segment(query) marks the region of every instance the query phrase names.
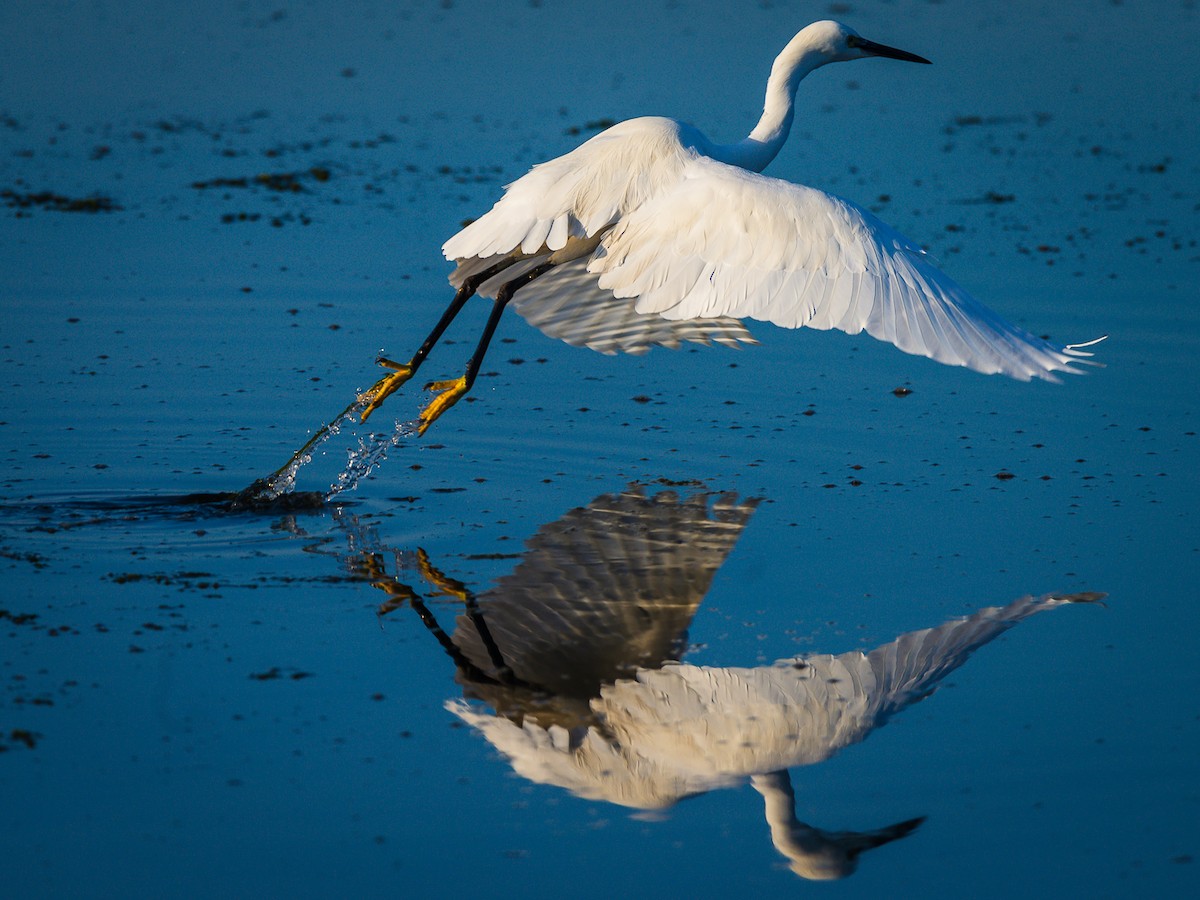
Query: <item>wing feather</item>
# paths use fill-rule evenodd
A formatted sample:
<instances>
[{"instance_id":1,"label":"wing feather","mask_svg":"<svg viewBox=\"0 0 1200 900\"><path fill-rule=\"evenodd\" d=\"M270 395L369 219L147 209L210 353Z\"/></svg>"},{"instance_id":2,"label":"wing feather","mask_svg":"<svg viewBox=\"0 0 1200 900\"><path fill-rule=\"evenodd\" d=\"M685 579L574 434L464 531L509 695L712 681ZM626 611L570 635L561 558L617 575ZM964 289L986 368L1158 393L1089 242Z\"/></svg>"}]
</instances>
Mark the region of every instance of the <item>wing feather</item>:
<instances>
[{"instance_id":1,"label":"wing feather","mask_svg":"<svg viewBox=\"0 0 1200 900\"><path fill-rule=\"evenodd\" d=\"M733 347L756 342L739 320L729 317L669 320L658 315L637 313L632 300L618 297L596 285L596 278L586 271L586 257L562 264L516 292L510 304L527 322L552 338L605 353L643 353L656 345L677 349L683 342L712 343Z\"/></svg>"},{"instance_id":2,"label":"wing feather","mask_svg":"<svg viewBox=\"0 0 1200 900\"><path fill-rule=\"evenodd\" d=\"M562 250L570 237L590 238L614 224L629 210L638 207L663 184L674 182L686 159L695 154L685 144L687 127L667 118L647 117L624 121L596 135L568 153L538 165L506 187L504 194L491 210L451 237L442 247L447 259L459 261L509 255L518 251L524 254Z\"/></svg>"},{"instance_id":3,"label":"wing feather","mask_svg":"<svg viewBox=\"0 0 1200 900\"><path fill-rule=\"evenodd\" d=\"M1078 372L1073 366L1087 353L1038 338L987 309L926 259L921 249L859 206L820 191L752 173L700 156L687 161L677 182L627 213L604 238L587 266L600 288L622 298L636 298L635 312L676 321L722 317L763 319L784 327L834 328L854 334L864 330L906 352L988 373L1002 373L1024 381L1034 377L1057 381L1055 371Z\"/></svg>"}]
</instances>

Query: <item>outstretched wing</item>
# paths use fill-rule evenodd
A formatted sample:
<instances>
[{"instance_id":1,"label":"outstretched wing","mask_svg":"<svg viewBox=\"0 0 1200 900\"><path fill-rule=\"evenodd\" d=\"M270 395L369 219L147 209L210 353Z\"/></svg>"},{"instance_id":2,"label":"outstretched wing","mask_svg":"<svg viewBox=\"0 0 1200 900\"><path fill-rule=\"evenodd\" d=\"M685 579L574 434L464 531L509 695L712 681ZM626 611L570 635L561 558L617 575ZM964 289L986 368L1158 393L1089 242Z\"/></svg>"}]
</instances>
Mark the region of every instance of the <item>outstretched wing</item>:
<instances>
[{"instance_id":1,"label":"outstretched wing","mask_svg":"<svg viewBox=\"0 0 1200 900\"><path fill-rule=\"evenodd\" d=\"M605 237L587 267L617 298L636 298L636 312L677 320L725 317L761 319L785 327L835 328L853 334L864 331L907 352L986 373L1002 373L1024 381L1034 377L1054 381L1056 371L1079 371L1071 366L1090 354L1038 338L988 309L927 261L921 249L862 208L821 191L753 173L700 156L687 162L677 183L623 216Z\"/></svg>"},{"instance_id":2,"label":"outstretched wing","mask_svg":"<svg viewBox=\"0 0 1200 900\"><path fill-rule=\"evenodd\" d=\"M505 193L492 209L447 240L442 248L447 260L459 261L561 250L570 240L594 237L677 178L687 159L695 155L680 137L687 128L674 120L657 117L642 117L621 122L596 135L568 153L537 165L506 188Z\"/></svg>"},{"instance_id":3,"label":"outstretched wing","mask_svg":"<svg viewBox=\"0 0 1200 900\"><path fill-rule=\"evenodd\" d=\"M743 325L734 318L674 319L636 311L634 301L600 288L585 266L592 244L585 244L677 179L688 160L696 155L680 137L687 127L669 119L650 117L620 122L563 156L541 164L507 187L506 192L490 211L447 240L442 251L459 265L449 278L454 287L510 255L521 256L520 261L478 288L479 295L493 298L500 286L564 249L571 240L581 241L580 254L515 292L512 307L532 325L553 338L606 353L643 353L656 344L677 349L684 341L733 345L755 342Z\"/></svg>"}]
</instances>

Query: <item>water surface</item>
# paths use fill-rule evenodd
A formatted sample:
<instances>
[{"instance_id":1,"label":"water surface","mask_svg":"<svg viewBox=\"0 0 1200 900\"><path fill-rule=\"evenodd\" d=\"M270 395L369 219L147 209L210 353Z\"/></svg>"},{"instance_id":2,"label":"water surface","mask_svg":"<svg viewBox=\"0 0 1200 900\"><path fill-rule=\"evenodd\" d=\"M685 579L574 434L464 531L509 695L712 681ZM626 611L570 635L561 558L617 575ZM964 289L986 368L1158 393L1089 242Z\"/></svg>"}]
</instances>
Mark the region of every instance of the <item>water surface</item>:
<instances>
[{"instance_id":1,"label":"water surface","mask_svg":"<svg viewBox=\"0 0 1200 900\"><path fill-rule=\"evenodd\" d=\"M17 4L0 11L0 240L6 263L0 276L0 573L0 776L7 885L19 895L438 895L790 894L807 889L785 848L818 848L842 895L1171 896L1196 890L1198 687L1193 655L1197 569L1197 172L1196 13L1189 2L1027 10L1023 4L884 3L835 12L869 37L934 58L931 68L874 61L823 69L802 86L794 138L767 172L854 198L927 246L948 272L1016 322L1064 341L1109 334L1100 369L1058 385L1005 382L906 356L869 339L751 326L761 344L610 358L550 341L513 316L505 319L473 395L331 504L230 512L212 498L268 473L375 378L377 351L405 358L449 300L440 243L532 163L569 149L600 119L671 113L729 141L754 123L770 58L802 24L830 11L792 3L755 4L731 22L724 3L618 4L602 17L580 5L404 4L210 4L205 10ZM769 727L773 708L804 708L774 677L809 670L831 686L843 726L819 751L728 762L698 738L668 753L645 736L674 722L639 690L687 708L666 682L700 678L722 686L668 731L728 726L757 752L778 732L807 747L813 719ZM346 429L300 472L298 491L326 492L365 430ZM487 311L470 307L422 373L455 376ZM414 383L370 421L383 433L414 416L422 400ZM914 680L897 688L881 663L868 678L854 660L913 660ZM584 744L632 776L582 780ZM851 875L828 861L877 838ZM1020 599L1096 593L1107 600L1058 606Z\"/></svg>"}]
</instances>

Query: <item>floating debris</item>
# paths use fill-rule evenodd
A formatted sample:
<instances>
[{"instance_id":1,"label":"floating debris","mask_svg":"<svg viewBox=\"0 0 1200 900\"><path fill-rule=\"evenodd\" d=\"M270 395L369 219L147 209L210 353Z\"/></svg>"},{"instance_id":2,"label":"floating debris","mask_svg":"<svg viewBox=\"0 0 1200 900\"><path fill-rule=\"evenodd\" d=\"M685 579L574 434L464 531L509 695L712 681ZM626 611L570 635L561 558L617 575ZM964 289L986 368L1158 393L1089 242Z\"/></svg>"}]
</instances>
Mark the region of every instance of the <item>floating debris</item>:
<instances>
[{"instance_id":1,"label":"floating debris","mask_svg":"<svg viewBox=\"0 0 1200 900\"><path fill-rule=\"evenodd\" d=\"M1003 194L993 190L988 190L983 196L976 198L966 199L960 202L970 205L978 205L987 204L1000 205L1015 202L1015 194Z\"/></svg>"},{"instance_id":2,"label":"floating debris","mask_svg":"<svg viewBox=\"0 0 1200 900\"><path fill-rule=\"evenodd\" d=\"M42 735L29 729L14 728L6 735L0 732L0 753L10 750L12 745L20 744L29 749L34 749Z\"/></svg>"},{"instance_id":3,"label":"floating debris","mask_svg":"<svg viewBox=\"0 0 1200 900\"><path fill-rule=\"evenodd\" d=\"M311 677L315 674L294 669L282 669L278 667L273 667L265 672L255 673L251 673L249 677L254 680L263 681L283 679L300 680Z\"/></svg>"}]
</instances>

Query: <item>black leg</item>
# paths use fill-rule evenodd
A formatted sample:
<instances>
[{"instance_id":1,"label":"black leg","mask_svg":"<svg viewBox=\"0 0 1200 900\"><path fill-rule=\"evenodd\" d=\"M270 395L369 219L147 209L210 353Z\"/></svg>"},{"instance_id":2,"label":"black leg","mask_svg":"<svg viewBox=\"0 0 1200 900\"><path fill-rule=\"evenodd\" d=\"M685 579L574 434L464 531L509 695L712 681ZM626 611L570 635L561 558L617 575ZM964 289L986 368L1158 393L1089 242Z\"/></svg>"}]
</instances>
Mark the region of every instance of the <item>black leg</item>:
<instances>
[{"instance_id":1,"label":"black leg","mask_svg":"<svg viewBox=\"0 0 1200 900\"><path fill-rule=\"evenodd\" d=\"M416 352L409 364L414 371L424 360L468 300L477 290L479 286L516 262L516 258L511 257L465 280L439 321Z\"/></svg>"},{"instance_id":2,"label":"black leg","mask_svg":"<svg viewBox=\"0 0 1200 900\"><path fill-rule=\"evenodd\" d=\"M463 376L457 379L429 383L426 388L440 393L421 413L419 433L423 435L426 429L447 409L469 391L474 382L505 307L517 290L554 268L555 263L546 262L503 284L497 293L491 313L475 350L469 360Z\"/></svg>"},{"instance_id":3,"label":"black leg","mask_svg":"<svg viewBox=\"0 0 1200 900\"><path fill-rule=\"evenodd\" d=\"M294 477L294 469L309 450L335 432L333 427L362 407L360 420L364 422L383 401L407 381L422 363L465 304L483 283L517 262L517 258L507 257L496 264L465 280L438 322L409 362L402 364L381 358L376 361L392 371L359 396L336 417L319 429L272 475L255 480L230 500L232 508L250 508L256 503L272 501L290 487L278 488L279 478L290 471ZM500 314L495 307L486 336L472 358L472 381ZM550 267L546 264L502 287L506 299L497 309L502 310L515 289L514 284L524 284ZM421 434L436 415L426 419L427 410L422 416ZM446 409L456 400L456 396L443 402Z\"/></svg>"},{"instance_id":4,"label":"black leg","mask_svg":"<svg viewBox=\"0 0 1200 900\"><path fill-rule=\"evenodd\" d=\"M412 377L478 287L516 262L517 258L509 257L496 264L466 279L456 292L454 297L437 323L408 363L398 363L380 356L376 361L380 365L393 371L381 379L363 395L371 399L361 414L361 421L365 421L388 397Z\"/></svg>"}]
</instances>

